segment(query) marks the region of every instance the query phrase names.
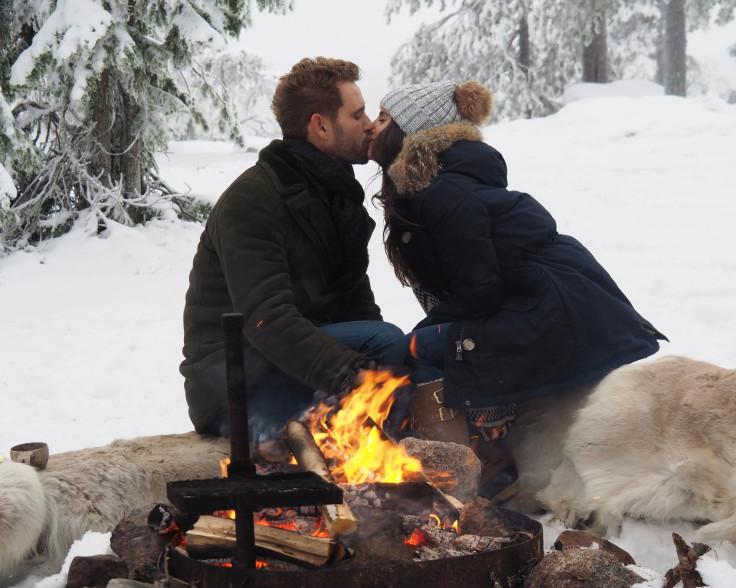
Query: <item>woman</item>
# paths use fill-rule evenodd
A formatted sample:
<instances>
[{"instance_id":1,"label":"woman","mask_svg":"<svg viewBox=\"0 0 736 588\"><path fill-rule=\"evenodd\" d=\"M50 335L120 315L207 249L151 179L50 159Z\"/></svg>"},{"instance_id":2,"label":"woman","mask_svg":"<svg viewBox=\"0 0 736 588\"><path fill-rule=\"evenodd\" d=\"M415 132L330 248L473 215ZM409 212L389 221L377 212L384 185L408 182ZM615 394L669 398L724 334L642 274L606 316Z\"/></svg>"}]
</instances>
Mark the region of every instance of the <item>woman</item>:
<instances>
[{"instance_id":1,"label":"woman","mask_svg":"<svg viewBox=\"0 0 736 588\"><path fill-rule=\"evenodd\" d=\"M506 164L501 154L485 142L478 126L491 115L492 92L476 82L416 84L389 92L382 100L368 155L383 168L382 188L377 196L385 210L385 247L398 279L405 285L413 287L427 314L410 335L414 338L417 390L413 403L413 426L426 438L468 442L467 420L471 422L471 431L487 441L505 433L519 401L556 393L597 380L618 367L654 354L664 336L638 314L603 267L576 239L557 233L554 217L529 194L507 189Z\"/></svg>"}]
</instances>

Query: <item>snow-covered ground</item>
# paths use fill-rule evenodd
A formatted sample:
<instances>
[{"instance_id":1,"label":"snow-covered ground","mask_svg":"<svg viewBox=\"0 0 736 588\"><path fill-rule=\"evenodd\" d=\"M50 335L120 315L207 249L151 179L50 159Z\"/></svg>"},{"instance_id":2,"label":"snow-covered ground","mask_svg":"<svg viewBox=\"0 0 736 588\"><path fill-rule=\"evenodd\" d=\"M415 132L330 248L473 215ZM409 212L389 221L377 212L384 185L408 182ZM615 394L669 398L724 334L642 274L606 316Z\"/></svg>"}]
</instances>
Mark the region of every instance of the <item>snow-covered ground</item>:
<instances>
[{"instance_id":1,"label":"snow-covered ground","mask_svg":"<svg viewBox=\"0 0 736 588\"><path fill-rule=\"evenodd\" d=\"M658 355L681 354L736 369L736 107L714 97L687 99L636 92L637 97L612 96L621 90L614 88L608 96L574 100L557 114L543 119L517 121L485 127L486 140L502 152L508 162L510 187L532 193L557 217L560 232L575 235L597 256L639 310L670 338ZM190 431L179 367L182 339L181 315L190 264L202 226L191 223L157 221L135 229L112 224L106 238L97 237L95 223L40 246L0 259L0 358L0 454L20 442L46 440L53 453L106 444L112 439ZM163 176L172 184L212 202L239 173L254 162L256 154L221 143L177 143L158 158ZM609 538L631 553L650 578L648 586L661 586L661 575L677 562L670 534L675 530L692 543L693 527L687 524L657 525L627 520L620 533ZM409 331L422 314L411 293L398 285L382 251L380 227L372 240L370 275L386 319ZM722 543L699 565L709 587L736 586L736 548ZM108 536L91 533L73 548L72 554L99 553L107 549ZM376 167L372 164L355 168L369 195L377 189ZM37 586L60 586L65 582L64 573L37 581ZM545 539L549 544L563 528L557 523L546 522ZM381 227L380 211L368 205Z\"/></svg>"}]
</instances>

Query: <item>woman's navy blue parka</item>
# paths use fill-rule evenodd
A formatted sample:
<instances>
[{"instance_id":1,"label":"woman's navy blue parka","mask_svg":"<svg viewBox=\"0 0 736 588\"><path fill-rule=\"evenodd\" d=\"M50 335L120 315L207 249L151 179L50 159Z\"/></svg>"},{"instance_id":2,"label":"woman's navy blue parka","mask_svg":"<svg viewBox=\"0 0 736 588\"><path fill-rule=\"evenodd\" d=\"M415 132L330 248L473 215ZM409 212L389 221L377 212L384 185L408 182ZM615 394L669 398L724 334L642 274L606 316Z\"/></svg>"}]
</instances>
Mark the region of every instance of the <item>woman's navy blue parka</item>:
<instances>
[{"instance_id":1,"label":"woman's navy blue parka","mask_svg":"<svg viewBox=\"0 0 736 588\"><path fill-rule=\"evenodd\" d=\"M645 319L639 315L608 273L579 241L557 232L555 220L543 206L528 194L507 189L506 162L497 150L483 142L479 128L465 121L421 131L406 138L399 156L388 171L399 192L389 232L417 283L441 300L417 327L453 322L445 357L445 404L466 409L515 402L561 391L599 379L615 368L652 355L659 349L658 339L666 339Z\"/></svg>"}]
</instances>

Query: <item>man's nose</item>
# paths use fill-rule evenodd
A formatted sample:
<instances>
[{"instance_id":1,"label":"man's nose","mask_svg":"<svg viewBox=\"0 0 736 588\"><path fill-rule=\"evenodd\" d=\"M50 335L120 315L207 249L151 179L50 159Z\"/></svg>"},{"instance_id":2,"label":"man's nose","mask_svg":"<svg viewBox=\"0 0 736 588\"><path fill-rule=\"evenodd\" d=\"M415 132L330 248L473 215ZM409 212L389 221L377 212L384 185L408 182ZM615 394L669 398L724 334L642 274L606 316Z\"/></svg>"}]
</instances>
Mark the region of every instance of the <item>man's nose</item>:
<instances>
[{"instance_id":1,"label":"man's nose","mask_svg":"<svg viewBox=\"0 0 736 588\"><path fill-rule=\"evenodd\" d=\"M368 133L373 131L375 127L375 125L373 121L369 118L367 114L365 114L364 117L364 132Z\"/></svg>"}]
</instances>

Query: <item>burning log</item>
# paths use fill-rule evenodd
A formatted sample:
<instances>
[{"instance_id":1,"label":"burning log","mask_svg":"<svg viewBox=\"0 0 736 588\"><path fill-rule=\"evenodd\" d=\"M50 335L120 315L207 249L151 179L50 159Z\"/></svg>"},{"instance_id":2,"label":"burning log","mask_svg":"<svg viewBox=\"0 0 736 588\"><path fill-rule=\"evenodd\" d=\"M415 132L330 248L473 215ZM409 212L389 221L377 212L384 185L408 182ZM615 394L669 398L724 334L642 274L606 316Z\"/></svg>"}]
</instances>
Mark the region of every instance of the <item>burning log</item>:
<instances>
[{"instance_id":1,"label":"burning log","mask_svg":"<svg viewBox=\"0 0 736 588\"><path fill-rule=\"evenodd\" d=\"M316 474L326 481L334 484L334 481L323 456L307 426L301 421L291 421L284 426L283 433L284 440L289 447L297 461L303 468ZM334 537L353 533L357 530L359 522L343 499L343 503L320 505L321 512L330 535Z\"/></svg>"},{"instance_id":2,"label":"burning log","mask_svg":"<svg viewBox=\"0 0 736 588\"><path fill-rule=\"evenodd\" d=\"M255 524L254 528L255 534L255 545L257 550L268 552L277 556L293 560L315 567L320 567L333 558L341 558L344 554L342 549L333 538L304 535L284 528ZM186 548L189 556L202 559L229 558L236 552L236 529L234 520L215 516L205 515L200 518L186 535Z\"/></svg>"}]
</instances>

